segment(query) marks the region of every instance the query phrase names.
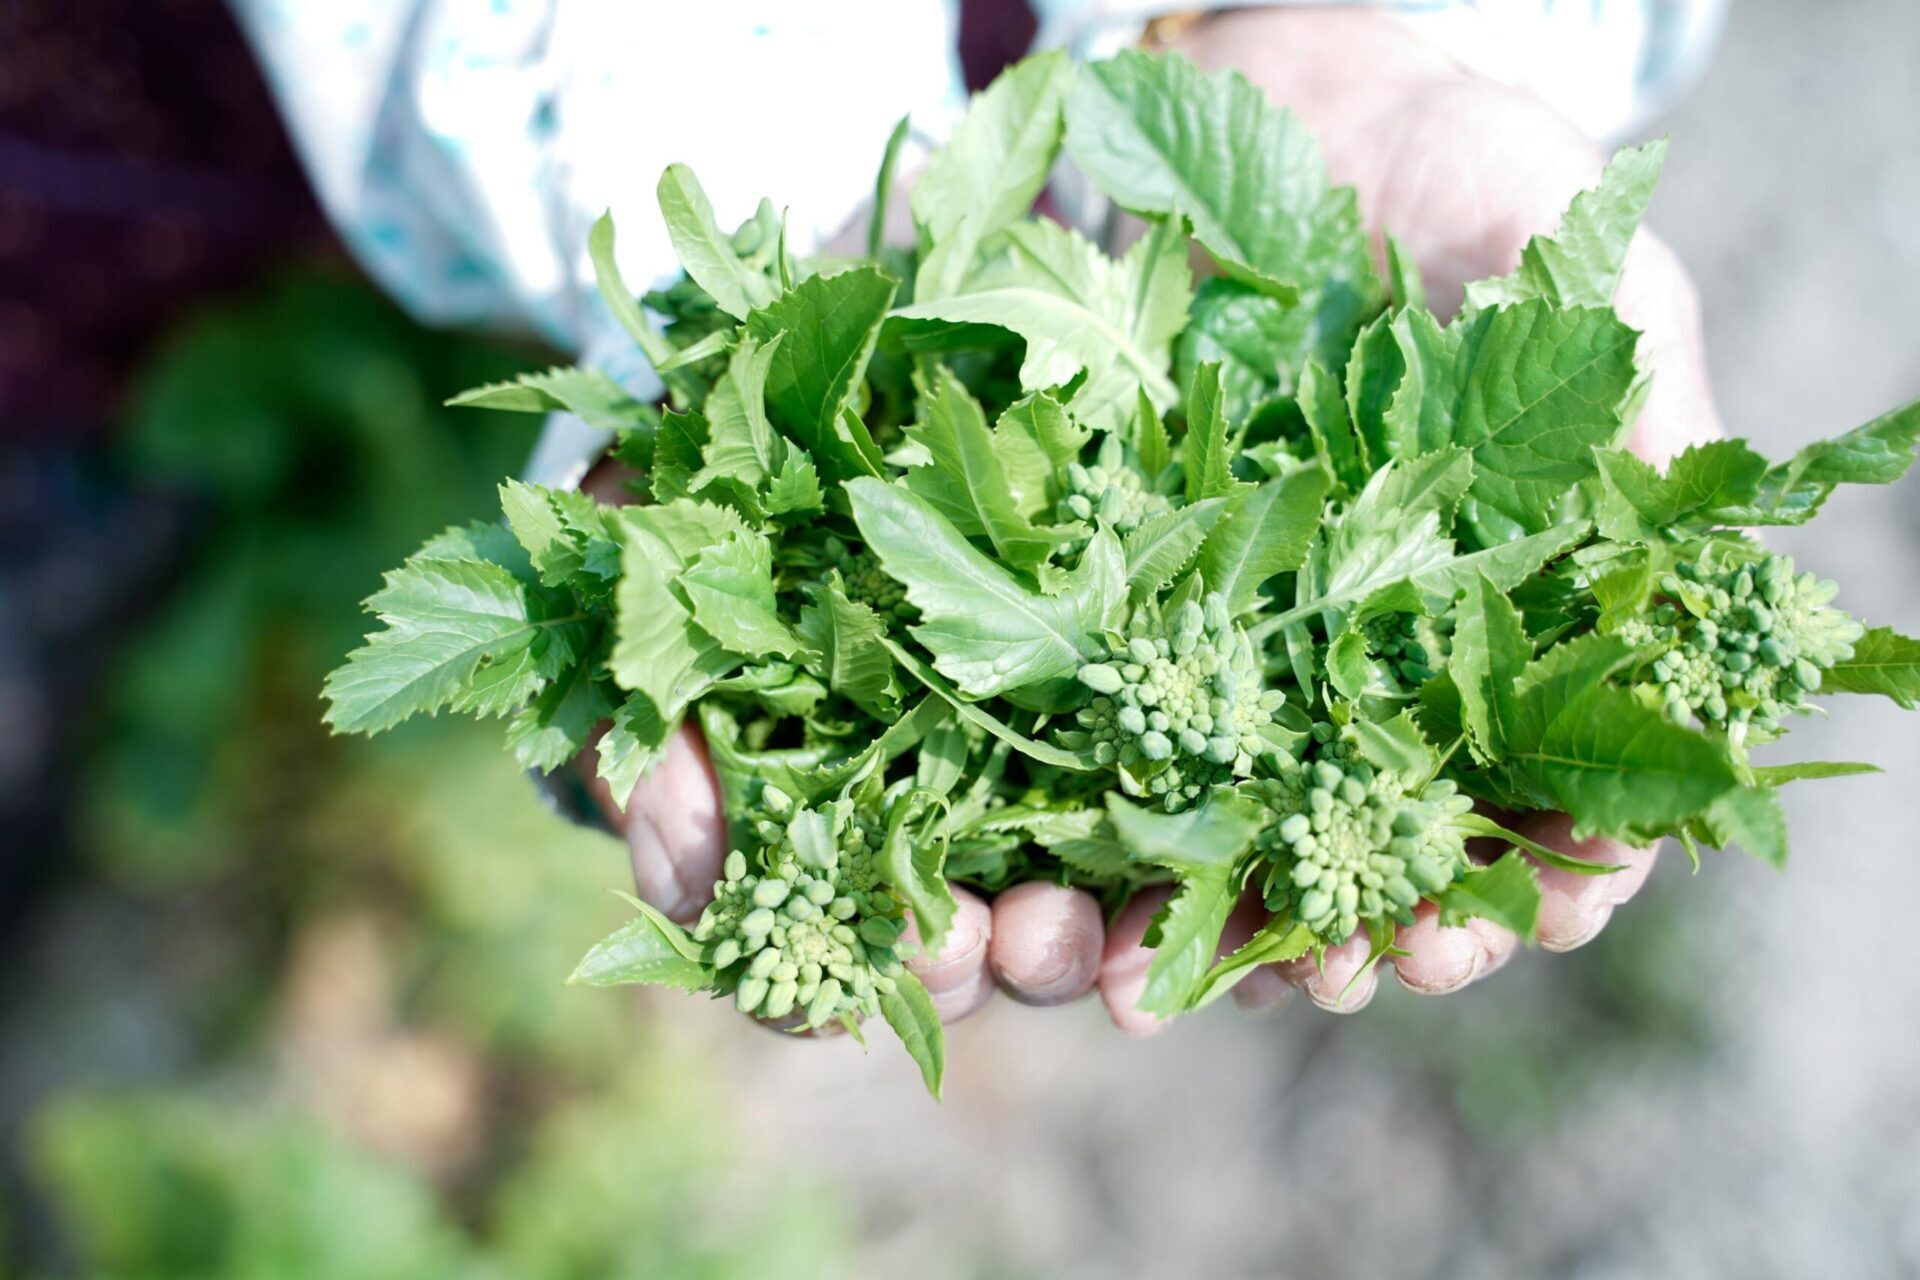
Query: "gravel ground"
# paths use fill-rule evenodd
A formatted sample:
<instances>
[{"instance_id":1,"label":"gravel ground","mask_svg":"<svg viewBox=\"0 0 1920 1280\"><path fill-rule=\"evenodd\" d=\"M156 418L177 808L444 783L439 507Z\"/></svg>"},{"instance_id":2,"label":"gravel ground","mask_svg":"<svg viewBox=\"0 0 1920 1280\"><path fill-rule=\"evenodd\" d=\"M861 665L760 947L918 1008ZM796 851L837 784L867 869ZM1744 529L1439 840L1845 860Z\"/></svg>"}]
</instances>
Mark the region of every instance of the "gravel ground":
<instances>
[{"instance_id":1,"label":"gravel ground","mask_svg":"<svg viewBox=\"0 0 1920 1280\"><path fill-rule=\"evenodd\" d=\"M1571 957L1524 956L1496 980L1440 1003L1386 990L1365 1015L1344 1022L1300 1005L1259 1023L1220 1009L1145 1043L1113 1036L1096 1004L1046 1013L1000 1004L951 1034L948 1102L932 1109L898 1053L777 1042L689 1001L649 1002L678 1038L741 1082L759 1140L783 1150L810 1149L852 1187L867 1234L871 1274L1220 1277L1361 1274L1502 1277L1920 1275L1920 979L1902 935L1920 888L1914 845L1920 730L1887 704L1859 700L1837 722L1807 721L1791 739L1795 757L1875 760L1890 772L1789 794L1796 865L1783 877L1736 856L1712 860L1696 879L1669 855L1644 898L1592 947ZM1735 9L1718 62L1692 100L1663 125L1674 145L1652 219L1694 269L1705 301L1715 382L1729 427L1777 455L1920 395L1920 76L1920 4L1747 2ZM1777 539L1807 566L1846 578L1845 604L1872 621L1920 631L1920 488L1844 493L1814 532Z\"/></svg>"}]
</instances>

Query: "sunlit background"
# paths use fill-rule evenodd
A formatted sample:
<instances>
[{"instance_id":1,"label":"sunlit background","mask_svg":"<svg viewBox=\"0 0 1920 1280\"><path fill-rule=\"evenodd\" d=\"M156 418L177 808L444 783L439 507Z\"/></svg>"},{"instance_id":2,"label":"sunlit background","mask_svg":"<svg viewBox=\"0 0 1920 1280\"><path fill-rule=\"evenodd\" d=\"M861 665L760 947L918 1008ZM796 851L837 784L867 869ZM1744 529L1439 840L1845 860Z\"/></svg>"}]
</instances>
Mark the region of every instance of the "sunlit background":
<instances>
[{"instance_id":1,"label":"sunlit background","mask_svg":"<svg viewBox=\"0 0 1920 1280\"><path fill-rule=\"evenodd\" d=\"M423 723L374 741L328 739L318 724L320 678L359 634L356 602L426 533L481 512L530 444L519 421L440 409L442 397L551 354L415 328L354 274L311 205L238 38L213 2L63 4L0 2L0 990L0 1275L216 1280L677 1277L1888 1276L1920 1274L1920 968L1910 943L1920 884L1920 729L1876 699L1792 735L1796 756L1877 760L1889 773L1786 792L1797 852L1785 876L1730 856L1692 876L1675 856L1597 943L1569 957L1523 956L1496 980L1440 1001L1392 991L1344 1022L1302 1006L1254 1023L1219 1007L1147 1043L1113 1035L1096 1003L1045 1013L1001 1003L952 1031L946 1105L929 1104L904 1054L784 1041L700 1000L560 986L580 951L623 918L624 849L549 818L499 747L497 726ZM1742 0L1704 85L1666 122L1674 146L1653 217L1699 278L1718 393L1729 424L1775 456L1920 395L1920 7L1907 0ZM1815 529L1778 538L1803 564L1846 581L1842 602L1874 622L1920 632L1920 486L1844 492Z\"/></svg>"}]
</instances>

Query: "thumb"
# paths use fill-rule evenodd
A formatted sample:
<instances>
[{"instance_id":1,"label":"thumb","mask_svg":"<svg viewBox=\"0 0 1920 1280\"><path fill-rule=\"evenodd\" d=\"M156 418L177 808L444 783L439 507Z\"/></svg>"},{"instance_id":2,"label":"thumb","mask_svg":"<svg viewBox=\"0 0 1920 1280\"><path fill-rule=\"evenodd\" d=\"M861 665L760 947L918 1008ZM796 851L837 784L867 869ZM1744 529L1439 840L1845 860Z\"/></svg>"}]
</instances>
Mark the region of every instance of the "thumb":
<instances>
[{"instance_id":1,"label":"thumb","mask_svg":"<svg viewBox=\"0 0 1920 1280\"><path fill-rule=\"evenodd\" d=\"M633 789L623 813L595 768L598 748L591 748L581 757L591 793L628 844L638 896L678 922L692 922L711 899L713 884L720 878L727 849L727 825L718 784L702 737L696 727L684 723L669 739L663 758Z\"/></svg>"}]
</instances>

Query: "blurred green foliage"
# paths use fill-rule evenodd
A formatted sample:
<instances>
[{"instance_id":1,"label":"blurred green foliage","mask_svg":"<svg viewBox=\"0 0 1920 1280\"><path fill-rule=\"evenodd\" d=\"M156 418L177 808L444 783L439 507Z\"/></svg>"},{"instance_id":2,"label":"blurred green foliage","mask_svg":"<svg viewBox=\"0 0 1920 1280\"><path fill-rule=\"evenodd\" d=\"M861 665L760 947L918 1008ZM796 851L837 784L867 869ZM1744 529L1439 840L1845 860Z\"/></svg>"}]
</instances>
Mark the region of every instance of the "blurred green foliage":
<instances>
[{"instance_id":1,"label":"blurred green foliage","mask_svg":"<svg viewBox=\"0 0 1920 1280\"><path fill-rule=\"evenodd\" d=\"M35 1023L14 1016L8 1028L57 1044L63 1086L32 1109L20 1154L36 1197L28 1211L34 1272L135 1280L556 1280L816 1276L842 1269L850 1234L840 1199L730 1130L724 1080L631 1001L561 984L583 947L626 915L607 888L627 881L626 850L615 840L556 821L484 726L428 722L371 742L330 740L318 723L320 679L360 634L358 602L377 585L379 571L430 532L495 506L493 487L532 445L522 419L440 407L446 395L530 365L532 353L417 328L360 282L303 274L190 321L162 350L145 380L120 453L132 483L181 493L198 515L188 564L156 614L126 638L86 773L86 850L106 912L67 914L91 954L117 956L97 970L52 974ZM114 974L172 948L184 929L215 962L196 971L147 966L137 990L171 1050L149 1069L110 1059L86 1028L111 1021L129 996Z\"/></svg>"},{"instance_id":2,"label":"blurred green foliage","mask_svg":"<svg viewBox=\"0 0 1920 1280\"><path fill-rule=\"evenodd\" d=\"M378 585L380 572L429 533L490 507L499 478L514 471L531 444L524 425L497 415L443 408L443 399L477 382L505 377L537 362L535 351L422 330L358 280L309 272L276 280L254 296L191 318L163 345L140 381L121 440L120 460L134 483L180 496L194 515L191 559L160 611L144 620L117 662L91 774L86 816L108 828L100 846L131 869L152 876L190 875L232 856L230 822L251 762L234 758L278 717L313 716L320 679L356 641L362 628L357 603Z\"/></svg>"}]
</instances>

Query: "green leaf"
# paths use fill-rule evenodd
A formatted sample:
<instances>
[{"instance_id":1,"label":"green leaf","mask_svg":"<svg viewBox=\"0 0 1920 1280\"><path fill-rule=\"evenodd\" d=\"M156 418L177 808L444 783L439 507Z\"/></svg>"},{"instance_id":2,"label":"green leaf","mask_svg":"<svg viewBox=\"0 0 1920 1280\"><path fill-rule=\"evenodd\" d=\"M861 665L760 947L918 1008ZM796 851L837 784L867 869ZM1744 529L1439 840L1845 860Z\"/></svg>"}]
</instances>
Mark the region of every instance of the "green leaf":
<instances>
[{"instance_id":1,"label":"green leaf","mask_svg":"<svg viewBox=\"0 0 1920 1280\"><path fill-rule=\"evenodd\" d=\"M585 749L592 730L614 713L610 684L596 678L586 663L575 663L562 673L514 718L508 727L507 742L522 767L548 773L568 762Z\"/></svg>"},{"instance_id":2,"label":"green leaf","mask_svg":"<svg viewBox=\"0 0 1920 1280\"><path fill-rule=\"evenodd\" d=\"M590 426L611 430L628 430L644 422L646 410L609 377L595 369L557 366L546 371L520 374L513 380L476 387L446 400L448 406L536 413L562 411L576 414Z\"/></svg>"},{"instance_id":3,"label":"green leaf","mask_svg":"<svg viewBox=\"0 0 1920 1280\"><path fill-rule=\"evenodd\" d=\"M711 519L690 503L668 507L632 507L621 510L624 535L621 578L615 591L616 637L609 665L617 682L625 689L645 694L666 723L675 723L694 698L740 662L709 633L694 625L691 609L674 590L668 574L678 574L691 559L719 540L702 522Z\"/></svg>"},{"instance_id":4,"label":"green leaf","mask_svg":"<svg viewBox=\"0 0 1920 1280\"><path fill-rule=\"evenodd\" d=\"M612 723L597 745L598 776L607 783L616 804L624 808L632 791L639 781L664 754L666 741L672 726L662 718L657 707L645 694L634 693L628 696L613 713Z\"/></svg>"},{"instance_id":5,"label":"green leaf","mask_svg":"<svg viewBox=\"0 0 1920 1280\"><path fill-rule=\"evenodd\" d=\"M1067 106L1067 150L1097 188L1129 212L1191 223L1193 236L1231 275L1285 300L1316 286L1366 292L1377 291L1352 190L1329 187L1318 145L1300 122L1236 72L1204 74L1184 58L1125 52L1083 67Z\"/></svg>"},{"instance_id":6,"label":"green leaf","mask_svg":"<svg viewBox=\"0 0 1920 1280\"><path fill-rule=\"evenodd\" d=\"M591 948L567 980L569 984L599 986L638 984L668 986L696 992L711 987L715 973L702 957L700 948L680 926L638 899L626 898L637 909L638 916Z\"/></svg>"},{"instance_id":7,"label":"green leaf","mask_svg":"<svg viewBox=\"0 0 1920 1280\"><path fill-rule=\"evenodd\" d=\"M938 701L943 702L961 718L978 727L1032 759L1063 769L1086 771L1092 767L1091 763L1068 751L1019 733L977 705L964 698L933 669L891 639L884 639L880 642L897 663L923 685Z\"/></svg>"},{"instance_id":8,"label":"green leaf","mask_svg":"<svg viewBox=\"0 0 1920 1280\"><path fill-rule=\"evenodd\" d=\"M1423 311L1428 309L1425 285L1418 267L1406 245L1393 235L1389 232L1384 236L1388 269L1388 289L1395 310Z\"/></svg>"},{"instance_id":9,"label":"green leaf","mask_svg":"<svg viewBox=\"0 0 1920 1280\"><path fill-rule=\"evenodd\" d=\"M1452 827L1470 837L1502 840L1517 847L1534 859L1556 869L1579 875L1597 875L1612 874L1626 869L1626 864L1610 864L1573 857L1532 840L1495 822L1481 814L1472 812L1453 818Z\"/></svg>"},{"instance_id":10,"label":"green leaf","mask_svg":"<svg viewBox=\"0 0 1920 1280\"><path fill-rule=\"evenodd\" d=\"M1351 723L1351 731L1361 755L1376 767L1418 778L1431 777L1439 767L1439 757L1423 733L1413 711L1409 709L1386 721L1374 722L1358 717Z\"/></svg>"},{"instance_id":11,"label":"green leaf","mask_svg":"<svg viewBox=\"0 0 1920 1280\"><path fill-rule=\"evenodd\" d=\"M1564 307L1605 307L1611 302L1632 237L1642 218L1665 157L1667 142L1663 139L1619 151L1605 169L1599 187L1577 194L1553 237L1535 236L1523 250L1520 268L1508 276L1467 285L1467 305L1479 308L1540 298Z\"/></svg>"},{"instance_id":12,"label":"green leaf","mask_svg":"<svg viewBox=\"0 0 1920 1280\"><path fill-rule=\"evenodd\" d=\"M809 588L811 603L802 607L797 630L801 639L820 656L809 663L833 689L879 720L889 721L899 714L900 689L894 674L894 664L883 643L887 630L876 613L866 604L849 599L837 579L830 578Z\"/></svg>"},{"instance_id":13,"label":"green leaf","mask_svg":"<svg viewBox=\"0 0 1920 1280\"><path fill-rule=\"evenodd\" d=\"M1188 568L1228 507L1227 498L1213 498L1152 516L1140 523L1124 540L1127 584L1132 597L1138 600L1152 597Z\"/></svg>"},{"instance_id":14,"label":"green leaf","mask_svg":"<svg viewBox=\"0 0 1920 1280\"><path fill-rule=\"evenodd\" d=\"M1237 615L1257 604L1261 586L1276 574L1299 569L1318 530L1330 481L1324 470L1302 470L1237 493L1229 501L1225 515L1201 548L1198 567L1210 590L1226 594L1230 611Z\"/></svg>"},{"instance_id":15,"label":"green leaf","mask_svg":"<svg viewBox=\"0 0 1920 1280\"><path fill-rule=\"evenodd\" d=\"M1237 950L1215 963L1198 985L1189 1003L1189 1008L1198 1009L1227 993L1245 977L1261 966L1283 963L1304 956L1318 941L1312 931L1285 914L1273 918Z\"/></svg>"},{"instance_id":16,"label":"green leaf","mask_svg":"<svg viewBox=\"0 0 1920 1280\"><path fill-rule=\"evenodd\" d=\"M1634 353L1638 335L1604 309L1558 310L1543 302L1527 302L1486 313L1474 323L1486 326L1479 343L1466 345L1447 385L1428 390L1428 396L1449 397L1454 442L1472 451L1475 473L1471 491L1485 543L1551 527L1559 517L1563 496L1595 470L1593 449L1611 443L1622 429L1621 410L1636 377Z\"/></svg>"},{"instance_id":17,"label":"green leaf","mask_svg":"<svg viewBox=\"0 0 1920 1280\"><path fill-rule=\"evenodd\" d=\"M593 497L582 492L537 486L510 479L499 488L502 510L511 529L546 585L556 586L573 583L584 575L600 581L589 585L599 586L617 576L619 549Z\"/></svg>"},{"instance_id":18,"label":"green leaf","mask_svg":"<svg viewBox=\"0 0 1920 1280\"><path fill-rule=\"evenodd\" d=\"M1490 866L1473 869L1440 895L1441 923L1448 927L1455 927L1474 917L1486 919L1512 931L1529 943L1535 937L1540 895L1535 869L1518 850L1510 851Z\"/></svg>"},{"instance_id":19,"label":"green leaf","mask_svg":"<svg viewBox=\"0 0 1920 1280\"><path fill-rule=\"evenodd\" d=\"M903 115L891 131L883 152L883 159L876 176L872 211L869 221L867 244L867 258L876 259L880 256L884 241L885 227L899 155L910 133L911 115Z\"/></svg>"},{"instance_id":20,"label":"green leaf","mask_svg":"<svg viewBox=\"0 0 1920 1280\"><path fill-rule=\"evenodd\" d=\"M788 447L780 470L769 480L763 495L763 504L769 515L795 515L824 510L824 498L818 474L810 455L803 449Z\"/></svg>"},{"instance_id":21,"label":"green leaf","mask_svg":"<svg viewBox=\"0 0 1920 1280\"><path fill-rule=\"evenodd\" d=\"M803 651L802 642L778 614L773 585L770 542L762 535L747 532L706 548L687 563L676 581L691 607L693 623L731 651L753 658L769 653L790 658Z\"/></svg>"},{"instance_id":22,"label":"green leaf","mask_svg":"<svg viewBox=\"0 0 1920 1280\"><path fill-rule=\"evenodd\" d=\"M1158 479L1171 463L1171 444L1160 412L1143 389L1137 392L1134 416L1128 425L1129 441L1135 452L1141 471L1151 481Z\"/></svg>"},{"instance_id":23,"label":"green leaf","mask_svg":"<svg viewBox=\"0 0 1920 1280\"><path fill-rule=\"evenodd\" d=\"M1057 539L1035 528L1014 499L996 436L988 430L982 408L956 376L944 367L935 367L929 382L919 383L918 421L906 432L909 439L925 448L930 464L909 469L905 479L907 487L930 504L963 535L986 537L1003 560L1028 570L1048 559Z\"/></svg>"},{"instance_id":24,"label":"green leaf","mask_svg":"<svg viewBox=\"0 0 1920 1280\"><path fill-rule=\"evenodd\" d=\"M1187 875L1201 875L1235 866L1265 825L1265 811L1257 802L1231 792L1217 792L1199 806L1173 815L1135 805L1114 791L1104 796L1109 816L1119 838L1134 859Z\"/></svg>"},{"instance_id":25,"label":"green leaf","mask_svg":"<svg viewBox=\"0 0 1920 1280\"><path fill-rule=\"evenodd\" d=\"M1506 755L1514 774L1542 798L1543 807L1560 808L1574 817L1577 831L1622 835L1670 828L1701 812L1739 783L1723 747L1675 723L1618 688L1598 685L1563 703L1550 704L1536 717L1542 729L1537 738L1521 736L1524 730L1516 727ZM1529 727L1536 721L1523 708L1515 718ZM1544 685L1529 690L1537 701Z\"/></svg>"},{"instance_id":26,"label":"green leaf","mask_svg":"<svg viewBox=\"0 0 1920 1280\"><path fill-rule=\"evenodd\" d=\"M1888 698L1904 709L1913 709L1920 701L1920 642L1883 627L1870 628L1855 644L1853 656L1823 673L1821 688L1824 692L1877 694Z\"/></svg>"},{"instance_id":27,"label":"green leaf","mask_svg":"<svg viewBox=\"0 0 1920 1280\"><path fill-rule=\"evenodd\" d=\"M1016 509L1030 519L1051 504L1060 474L1077 458L1092 433L1073 419L1060 402L1046 393L1034 393L1011 404L997 419L993 432L993 444L1002 461Z\"/></svg>"},{"instance_id":28,"label":"green leaf","mask_svg":"<svg viewBox=\"0 0 1920 1280\"><path fill-rule=\"evenodd\" d=\"M1158 936L1137 1007L1143 1011L1170 1017L1192 1007L1217 954L1224 925L1238 898L1238 884L1231 868L1222 866L1182 875L1176 892L1157 919Z\"/></svg>"},{"instance_id":29,"label":"green leaf","mask_svg":"<svg viewBox=\"0 0 1920 1280\"><path fill-rule=\"evenodd\" d=\"M1727 508L1718 514L1728 525L1798 525L1812 518L1839 483L1884 484L1898 480L1911 467L1920 435L1920 401L1916 401L1836 438L1808 446L1787 462L1769 469L1751 506Z\"/></svg>"},{"instance_id":30,"label":"green leaf","mask_svg":"<svg viewBox=\"0 0 1920 1280\"><path fill-rule=\"evenodd\" d=\"M1117 429L1134 409L1136 388L1143 388L1158 408L1172 404L1176 391L1167 376L1169 344L1185 323L1189 276L1180 235L1157 227L1114 263L1077 232L1051 222L1028 222L1006 231L1007 251L977 272L959 293L897 309L893 314L901 321L932 320L997 327L1014 332L1027 342L1019 378L1027 391L1055 388L1086 374L1069 407L1080 421L1096 428Z\"/></svg>"},{"instance_id":31,"label":"green leaf","mask_svg":"<svg viewBox=\"0 0 1920 1280\"><path fill-rule=\"evenodd\" d=\"M932 156L910 196L915 220L931 250L920 264L915 295L924 301L956 293L975 262L980 245L1027 213L1045 185L1061 142L1063 98L1073 78L1072 64L1063 52L1034 55L1015 64L975 97L943 148Z\"/></svg>"},{"instance_id":32,"label":"green leaf","mask_svg":"<svg viewBox=\"0 0 1920 1280\"><path fill-rule=\"evenodd\" d=\"M717 380L702 406L709 434L702 455L703 465L688 487L697 492L713 479L735 478L756 489L784 459L785 445L776 434L767 414L765 396L770 370L782 339L778 336L764 343L744 336L729 356L727 371Z\"/></svg>"},{"instance_id":33,"label":"green leaf","mask_svg":"<svg viewBox=\"0 0 1920 1280\"><path fill-rule=\"evenodd\" d=\"M941 1096L944 1071L944 1032L930 996L918 978L908 971L903 970L894 976L894 990L880 995L881 1012L919 1068L928 1091L937 1101Z\"/></svg>"},{"instance_id":34,"label":"green leaf","mask_svg":"<svg viewBox=\"0 0 1920 1280\"><path fill-rule=\"evenodd\" d=\"M1095 535L1060 595L1047 596L1031 590L975 549L924 500L901 487L862 477L846 485L863 540L880 559L886 572L906 587L909 601L924 615L913 635L934 654L936 668L970 696L986 697L1072 675L1098 647L1098 633L1112 622L1126 599L1124 565L1118 541L1106 530Z\"/></svg>"},{"instance_id":35,"label":"green leaf","mask_svg":"<svg viewBox=\"0 0 1920 1280\"><path fill-rule=\"evenodd\" d=\"M600 294L614 317L634 340L650 363L658 370L673 357L674 351L647 321L635 297L625 284L615 258L615 234L612 218L609 212L601 215L590 231L588 243L590 259ZM687 399L689 384L683 371L668 371L661 374L669 389L675 392L678 403Z\"/></svg>"},{"instance_id":36,"label":"green leaf","mask_svg":"<svg viewBox=\"0 0 1920 1280\"><path fill-rule=\"evenodd\" d=\"M1815 761L1775 766L1753 766L1750 771L1756 784L1776 788L1792 781L1865 775L1883 772L1879 766L1861 762L1819 762Z\"/></svg>"},{"instance_id":37,"label":"green leaf","mask_svg":"<svg viewBox=\"0 0 1920 1280\"><path fill-rule=\"evenodd\" d=\"M747 335L762 343L782 338L767 370L765 394L772 419L807 450L817 465L833 478L871 473L872 467L857 445L840 434L841 415L860 386L880 329L898 285L874 267L860 267L835 274L812 276L746 318Z\"/></svg>"},{"instance_id":38,"label":"green leaf","mask_svg":"<svg viewBox=\"0 0 1920 1280\"><path fill-rule=\"evenodd\" d=\"M1725 793L1714 802L1707 815L1707 821L1715 836L1715 845L1734 844L1755 858L1777 869L1784 868L1788 857L1788 830L1785 815L1773 791L1763 787L1744 787Z\"/></svg>"},{"instance_id":39,"label":"green leaf","mask_svg":"<svg viewBox=\"0 0 1920 1280\"><path fill-rule=\"evenodd\" d=\"M1338 379L1317 361L1310 361L1303 370L1298 393L1298 404L1314 442L1316 454L1341 493L1352 493L1363 487L1369 475L1361 441L1355 430L1342 395Z\"/></svg>"},{"instance_id":40,"label":"green leaf","mask_svg":"<svg viewBox=\"0 0 1920 1280\"><path fill-rule=\"evenodd\" d=\"M1343 632L1328 646L1325 658L1325 666L1328 679L1341 696L1351 701L1357 701L1365 695L1373 683L1374 667L1368 656L1365 637L1357 630L1350 629Z\"/></svg>"},{"instance_id":41,"label":"green leaf","mask_svg":"<svg viewBox=\"0 0 1920 1280\"><path fill-rule=\"evenodd\" d=\"M779 291L765 273L746 264L734 250L730 237L719 229L711 206L694 173L685 164L671 164L664 170L657 186L658 201L676 256L689 277L711 296L716 306L737 320L745 320L750 312L771 303Z\"/></svg>"},{"instance_id":42,"label":"green leaf","mask_svg":"<svg viewBox=\"0 0 1920 1280\"><path fill-rule=\"evenodd\" d=\"M937 797L937 792L919 791L894 803L879 860L888 884L904 899L914 915L925 954L938 954L957 911L957 903L944 876L945 841L936 839L915 840L911 821L917 804L910 796Z\"/></svg>"},{"instance_id":43,"label":"green leaf","mask_svg":"<svg viewBox=\"0 0 1920 1280\"><path fill-rule=\"evenodd\" d=\"M1514 684L1533 656L1533 647L1518 612L1496 585L1483 577L1466 587L1455 609L1456 627L1447 667L1460 694L1463 722L1470 744L1482 759L1502 760L1514 714Z\"/></svg>"},{"instance_id":44,"label":"green leaf","mask_svg":"<svg viewBox=\"0 0 1920 1280\"><path fill-rule=\"evenodd\" d=\"M1232 455L1223 401L1224 393L1219 364L1200 366L1193 378L1187 413L1187 428L1183 450L1186 498L1189 503L1232 494L1242 486L1232 476Z\"/></svg>"},{"instance_id":45,"label":"green leaf","mask_svg":"<svg viewBox=\"0 0 1920 1280\"><path fill-rule=\"evenodd\" d=\"M1275 298L1234 280L1217 276L1201 281L1190 308L1190 318L1176 345L1176 365L1179 384L1190 388L1199 367L1212 362L1221 366L1226 414L1231 421L1245 421L1263 401L1292 390L1315 350L1315 315L1308 306ZM1338 348L1330 354L1336 362L1345 352Z\"/></svg>"},{"instance_id":46,"label":"green leaf","mask_svg":"<svg viewBox=\"0 0 1920 1280\"><path fill-rule=\"evenodd\" d=\"M503 714L535 695L553 672L543 673L529 652L542 632L573 619L542 620L537 599L511 571L489 561L415 559L387 575L384 587L365 604L386 626L328 677L322 695L331 703L323 719L337 731L371 734L387 729L413 715L450 706L468 706L480 714Z\"/></svg>"}]
</instances>

